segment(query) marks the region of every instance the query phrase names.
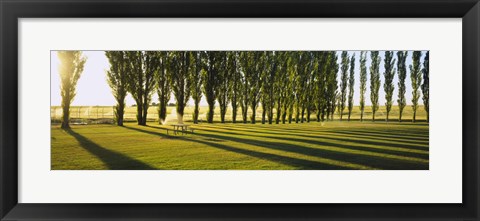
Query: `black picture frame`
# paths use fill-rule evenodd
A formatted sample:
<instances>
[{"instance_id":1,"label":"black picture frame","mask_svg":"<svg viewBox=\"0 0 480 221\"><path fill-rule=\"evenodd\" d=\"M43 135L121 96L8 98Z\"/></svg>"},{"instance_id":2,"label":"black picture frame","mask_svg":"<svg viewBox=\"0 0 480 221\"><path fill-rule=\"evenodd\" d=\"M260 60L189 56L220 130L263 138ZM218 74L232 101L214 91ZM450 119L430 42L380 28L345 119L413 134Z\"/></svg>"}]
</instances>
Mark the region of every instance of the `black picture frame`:
<instances>
[{"instance_id":1,"label":"black picture frame","mask_svg":"<svg viewBox=\"0 0 480 221\"><path fill-rule=\"evenodd\" d=\"M368 220L372 219L391 220L479 220L479 94L479 44L480 6L477 0L256 0L241 1L235 0L120 0L116 1L102 0L0 0L1 30L0 45L1 51L0 68L0 157L0 220L164 220L270 220L274 219L291 220ZM18 153L18 96L18 18L71 18L75 17L100 18L163 17L213 17L217 18L234 17L359 17L384 18L391 17L422 18L428 17L435 18L453 17L462 18L463 70L462 76L463 88L463 204L28 204L18 203Z\"/></svg>"}]
</instances>

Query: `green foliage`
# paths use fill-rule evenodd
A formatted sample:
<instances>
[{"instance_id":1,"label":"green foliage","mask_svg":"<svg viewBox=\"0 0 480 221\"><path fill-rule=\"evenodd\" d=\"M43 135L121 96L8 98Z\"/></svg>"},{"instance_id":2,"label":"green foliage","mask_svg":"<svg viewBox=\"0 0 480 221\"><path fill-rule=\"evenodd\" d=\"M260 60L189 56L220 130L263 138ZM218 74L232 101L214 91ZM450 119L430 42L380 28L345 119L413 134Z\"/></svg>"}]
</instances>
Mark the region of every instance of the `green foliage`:
<instances>
[{"instance_id":1,"label":"green foliage","mask_svg":"<svg viewBox=\"0 0 480 221\"><path fill-rule=\"evenodd\" d=\"M169 58L168 52L162 52L158 52L159 60L159 69L156 73L155 77L157 86L157 93L159 101L158 108L159 123L162 124L165 122L167 113L167 107L171 96L170 79L170 75L166 72L168 72Z\"/></svg>"},{"instance_id":2,"label":"green foliage","mask_svg":"<svg viewBox=\"0 0 480 221\"><path fill-rule=\"evenodd\" d=\"M146 122L149 104L151 100L151 96L154 90L155 80L155 73L158 68L157 52L131 51L127 51L125 54L125 58L127 59L128 63L126 70L128 74L128 81L127 90L132 96L136 103L137 107L137 123L140 125L146 125Z\"/></svg>"},{"instance_id":3,"label":"green foliage","mask_svg":"<svg viewBox=\"0 0 480 221\"><path fill-rule=\"evenodd\" d=\"M349 59L348 53L347 51L343 51L341 55L342 62L341 65L341 73L340 92L340 98L338 108L339 108L340 116L340 120L342 120L343 116L343 112L345 108L346 104L347 92L348 79Z\"/></svg>"},{"instance_id":4,"label":"green foliage","mask_svg":"<svg viewBox=\"0 0 480 221\"><path fill-rule=\"evenodd\" d=\"M128 64L123 51L106 51L105 54L110 64L110 69L106 71L107 77L107 81L112 91L112 93L117 103L115 107L115 119L118 126L123 126L123 121L125 109L125 99L127 95L127 88L128 80L127 76L126 67Z\"/></svg>"},{"instance_id":5,"label":"green foliage","mask_svg":"<svg viewBox=\"0 0 480 221\"><path fill-rule=\"evenodd\" d=\"M350 69L349 82L349 86L348 105L348 120L350 120L354 102L353 100L354 94L354 90L355 78L354 73L355 75L355 54L354 52L350 60Z\"/></svg>"},{"instance_id":6,"label":"green foliage","mask_svg":"<svg viewBox=\"0 0 480 221\"><path fill-rule=\"evenodd\" d=\"M86 60L81 51L58 51L57 55L60 61L59 69L60 81L60 87L61 91L62 103L61 102L63 112L62 123L61 127L64 129L69 129L70 110L70 106L76 94L76 86L79 79L83 71Z\"/></svg>"},{"instance_id":7,"label":"green foliage","mask_svg":"<svg viewBox=\"0 0 480 221\"><path fill-rule=\"evenodd\" d=\"M385 51L384 64L385 71L384 74L384 85L383 87L385 92L385 96L386 102L385 104L387 112L386 117L386 121L390 120L389 119L389 116L393 102L392 101L394 88L393 79L396 71L394 67L395 60L393 57L394 55L392 51Z\"/></svg>"},{"instance_id":8,"label":"green foliage","mask_svg":"<svg viewBox=\"0 0 480 221\"><path fill-rule=\"evenodd\" d=\"M408 55L408 51L398 51L397 54L398 62L397 60L398 80L399 78L398 85L398 99L397 101L399 109L399 121L402 121L402 116L404 108L406 105L406 97L405 99L406 88L405 81L407 73L406 63L406 59Z\"/></svg>"},{"instance_id":9,"label":"green foliage","mask_svg":"<svg viewBox=\"0 0 480 221\"><path fill-rule=\"evenodd\" d=\"M337 64L338 57L335 51L329 51L328 54L329 54L328 63L326 70L327 76L326 75L327 85L327 89L325 99L327 106L327 119L333 120L333 116L335 111L338 91L337 93L338 86L337 75L339 67L338 62Z\"/></svg>"},{"instance_id":10,"label":"green foliage","mask_svg":"<svg viewBox=\"0 0 480 221\"><path fill-rule=\"evenodd\" d=\"M366 68L367 52L365 51L361 51L360 56L360 107L359 105L361 113L360 120L363 121L363 118L365 106L365 97L367 78L367 66Z\"/></svg>"},{"instance_id":11,"label":"green foliage","mask_svg":"<svg viewBox=\"0 0 480 221\"><path fill-rule=\"evenodd\" d=\"M256 110L258 106L260 99L260 91L262 84L261 75L265 68L265 52L261 51L251 51L247 52L245 51L240 53L240 61L245 81L245 90L247 90L247 95L244 99L248 102L252 110L251 121L252 125L256 123Z\"/></svg>"},{"instance_id":12,"label":"green foliage","mask_svg":"<svg viewBox=\"0 0 480 221\"><path fill-rule=\"evenodd\" d=\"M220 54L219 55L219 71L217 77L217 101L219 105L220 109L221 122L225 124L225 116L227 108L229 101L228 97L230 93L231 76L232 74L228 68L228 56L227 52L223 51L220 51L216 53Z\"/></svg>"},{"instance_id":13,"label":"green foliage","mask_svg":"<svg viewBox=\"0 0 480 221\"><path fill-rule=\"evenodd\" d=\"M191 71L191 56L190 52L184 51L169 52L169 58L170 62L168 66L170 75L169 79L171 88L176 101L177 106L176 110L177 114L181 116L180 119L184 114L184 110L190 96L191 90L191 80L189 74Z\"/></svg>"},{"instance_id":14,"label":"green foliage","mask_svg":"<svg viewBox=\"0 0 480 221\"><path fill-rule=\"evenodd\" d=\"M316 68L312 75L314 76L314 101L316 109L317 115L317 121L324 121L326 110L326 102L325 98L327 93L327 77L326 68L329 56L328 57L328 52L321 51L319 52L313 52L315 57L315 62L317 63L315 67Z\"/></svg>"},{"instance_id":15,"label":"green foliage","mask_svg":"<svg viewBox=\"0 0 480 221\"><path fill-rule=\"evenodd\" d=\"M416 120L416 114L418 106L418 102L420 95L419 89L421 84L422 73L420 61L421 55L421 51L415 51L414 50L412 59L414 64L409 66L410 72L411 81L412 89L412 109L414 114L413 115L412 121L415 122Z\"/></svg>"},{"instance_id":16,"label":"green foliage","mask_svg":"<svg viewBox=\"0 0 480 221\"><path fill-rule=\"evenodd\" d=\"M427 51L425 56L424 59L422 73L423 73L423 77L422 92L423 96L422 96L424 104L424 108L427 113L427 121L429 121L429 51Z\"/></svg>"},{"instance_id":17,"label":"green foliage","mask_svg":"<svg viewBox=\"0 0 480 221\"><path fill-rule=\"evenodd\" d=\"M371 51L371 56L370 77L371 75L370 81L370 85L372 109L372 120L375 121L375 114L379 107L378 98L379 100L379 91L381 82L380 81L380 77L379 68L381 60L380 56L378 51Z\"/></svg>"},{"instance_id":18,"label":"green foliage","mask_svg":"<svg viewBox=\"0 0 480 221\"><path fill-rule=\"evenodd\" d=\"M238 63L239 52L235 51L230 51L232 52L227 52L228 54L228 59L227 68L228 70L231 74L231 82L229 86L230 87L229 92L229 99L231 103L232 107L232 122L236 124L238 106L240 105L241 99L242 93L241 95L243 79L239 69L239 61Z\"/></svg>"},{"instance_id":19,"label":"green foliage","mask_svg":"<svg viewBox=\"0 0 480 221\"><path fill-rule=\"evenodd\" d=\"M272 125L273 119L273 109L275 105L275 97L274 93L276 84L275 80L279 69L279 65L278 52L272 51L268 51L270 52L265 52L265 68L263 72L261 77L262 83L261 91L262 115L262 124L266 124L266 116L268 119L268 123Z\"/></svg>"},{"instance_id":20,"label":"green foliage","mask_svg":"<svg viewBox=\"0 0 480 221\"><path fill-rule=\"evenodd\" d=\"M203 78L202 79L204 68L204 52L198 51L191 51L193 52L188 52L190 53L191 63L190 74L189 74L191 89L191 95L194 102L195 107L194 108L194 112L192 115L193 120L194 124L198 124L199 110L199 104L201 100L202 96L202 92Z\"/></svg>"},{"instance_id":21,"label":"green foliage","mask_svg":"<svg viewBox=\"0 0 480 221\"><path fill-rule=\"evenodd\" d=\"M207 102L209 107L209 110L207 114L207 123L213 123L214 112L215 106L215 101L219 92L217 90L219 82L218 78L220 74L222 66L222 60L223 58L221 53L216 51L207 51L206 53L205 70L206 70L203 75L203 90Z\"/></svg>"},{"instance_id":22,"label":"green foliage","mask_svg":"<svg viewBox=\"0 0 480 221\"><path fill-rule=\"evenodd\" d=\"M143 53L144 58L143 61L143 74L145 77L145 83L143 86L143 92L142 125L146 125L147 118L149 105L151 103L151 99L152 95L155 91L156 81L155 76L158 71L160 66L160 62L159 53L155 51L147 51Z\"/></svg>"},{"instance_id":23,"label":"green foliage","mask_svg":"<svg viewBox=\"0 0 480 221\"><path fill-rule=\"evenodd\" d=\"M287 110L289 101L287 100L288 96L289 86L290 86L289 82L288 71L288 52L276 52L277 54L276 58L277 62L277 70L275 74L275 79L273 83L273 95L272 97L275 101L276 105L276 115L275 124L279 124L282 119L283 124L285 123Z\"/></svg>"}]
</instances>

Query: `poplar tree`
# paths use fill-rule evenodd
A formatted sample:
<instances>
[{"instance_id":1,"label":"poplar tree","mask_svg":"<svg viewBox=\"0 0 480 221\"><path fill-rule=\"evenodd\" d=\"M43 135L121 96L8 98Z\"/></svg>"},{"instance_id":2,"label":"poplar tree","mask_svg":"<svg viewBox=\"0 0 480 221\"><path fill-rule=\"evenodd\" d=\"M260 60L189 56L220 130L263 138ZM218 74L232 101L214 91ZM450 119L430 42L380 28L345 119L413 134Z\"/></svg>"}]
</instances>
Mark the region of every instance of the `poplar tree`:
<instances>
[{"instance_id":1,"label":"poplar tree","mask_svg":"<svg viewBox=\"0 0 480 221\"><path fill-rule=\"evenodd\" d=\"M186 51L177 51L173 52L170 52L170 61L171 61L169 66L170 70L170 85L174 96L176 101L176 107L177 119L179 124L183 124L184 109L189 99L191 91L191 80L189 76L191 65L191 60L190 53Z\"/></svg>"},{"instance_id":2,"label":"poplar tree","mask_svg":"<svg viewBox=\"0 0 480 221\"><path fill-rule=\"evenodd\" d=\"M213 123L214 112L215 108L215 102L217 95L218 76L220 71L221 61L221 53L214 51L206 51L205 71L203 75L203 91L205 95L206 100L208 104L207 121L209 123Z\"/></svg>"},{"instance_id":3,"label":"poplar tree","mask_svg":"<svg viewBox=\"0 0 480 221\"><path fill-rule=\"evenodd\" d=\"M144 52L140 51L128 51L124 53L126 53L126 57L128 60L129 65L127 65L128 81L128 88L127 86L128 91L132 96L136 103L136 107L137 111L136 116L138 125L144 125L143 114L143 110L144 106L143 104L144 100L146 77L144 70Z\"/></svg>"},{"instance_id":4,"label":"poplar tree","mask_svg":"<svg viewBox=\"0 0 480 221\"><path fill-rule=\"evenodd\" d=\"M228 71L227 62L228 56L226 52L224 51L219 51L218 53L217 51L219 58L218 62L219 68L219 70L217 78L217 101L219 105L220 113L221 123L225 123L225 117L229 101L228 97L230 93L230 78L231 74L229 70Z\"/></svg>"},{"instance_id":5,"label":"poplar tree","mask_svg":"<svg viewBox=\"0 0 480 221\"><path fill-rule=\"evenodd\" d=\"M58 51L57 55L60 61L59 70L60 79L61 83L60 87L61 91L62 102L61 104L63 113L62 120L61 129L69 129L70 110L70 106L75 97L76 93L76 89L77 83L84 69L84 66L86 62L86 58L83 56L81 51Z\"/></svg>"},{"instance_id":6,"label":"poplar tree","mask_svg":"<svg viewBox=\"0 0 480 221\"><path fill-rule=\"evenodd\" d=\"M337 75L339 67L338 62L337 64L338 57L336 52L334 51L330 51L329 54L329 59L326 72L327 74L326 78L327 80L327 92L325 98L327 106L327 110L326 112L327 116L327 120L333 120L333 115L334 115L337 98L338 92L337 93L338 86Z\"/></svg>"},{"instance_id":7,"label":"poplar tree","mask_svg":"<svg viewBox=\"0 0 480 221\"><path fill-rule=\"evenodd\" d=\"M275 105L276 103L276 116L275 123L278 124L282 121L284 125L287 111L288 102L287 97L289 81L287 68L288 66L288 56L287 52L278 52L277 60L278 58L278 71L276 72L274 84L274 96L276 100Z\"/></svg>"},{"instance_id":8,"label":"poplar tree","mask_svg":"<svg viewBox=\"0 0 480 221\"><path fill-rule=\"evenodd\" d=\"M386 104L385 102L386 110L386 121L388 122L389 118L389 114L391 110L394 87L393 80L395 74L395 70L394 66L395 60L393 57L394 55L392 51L385 51L384 64L385 71L384 74L384 84L383 89L384 87L385 94Z\"/></svg>"},{"instance_id":9,"label":"poplar tree","mask_svg":"<svg viewBox=\"0 0 480 221\"><path fill-rule=\"evenodd\" d=\"M326 108L326 100L325 100L327 80L326 79L326 67L328 59L328 53L323 51L321 52L313 52L317 55L316 56L315 62L317 63L316 68L316 69L313 75L315 75L315 87L314 91L315 95L315 101L317 122L322 121L324 121L325 114Z\"/></svg>"},{"instance_id":10,"label":"poplar tree","mask_svg":"<svg viewBox=\"0 0 480 221\"><path fill-rule=\"evenodd\" d=\"M288 111L288 124L292 123L296 97L295 93L297 84L296 69L296 63L295 52L286 52L287 54L286 58L287 60L287 75L289 80L287 81L289 82L287 87L285 88L287 93L286 100L284 108L286 111L283 117L282 118L282 122L285 122L285 118L287 114L287 109Z\"/></svg>"},{"instance_id":11,"label":"poplar tree","mask_svg":"<svg viewBox=\"0 0 480 221\"><path fill-rule=\"evenodd\" d=\"M264 70L264 53L266 52L260 51L253 51L249 52L241 52L241 62L244 74L245 74L245 80L248 86L248 98L251 110L252 110L251 118L251 123L254 124L256 123L256 110L258 106L260 99L260 90L262 82L260 81L261 74Z\"/></svg>"},{"instance_id":12,"label":"poplar tree","mask_svg":"<svg viewBox=\"0 0 480 221\"><path fill-rule=\"evenodd\" d=\"M315 54L312 52L308 52L307 54L306 52L307 58L306 72L307 78L306 90L304 93L305 97L304 100L306 108L306 121L310 123L311 116L311 112L316 108L314 103L315 97L315 87L316 75L313 73L316 68L317 63Z\"/></svg>"},{"instance_id":13,"label":"poplar tree","mask_svg":"<svg viewBox=\"0 0 480 221\"><path fill-rule=\"evenodd\" d=\"M309 67L310 57L308 56L308 52L302 52L304 51L295 53L296 61L296 66L297 81L296 90L295 92L296 96L296 118L295 120L297 124L299 121L303 124L305 117L305 111L308 105L307 102L308 87L309 71Z\"/></svg>"},{"instance_id":14,"label":"poplar tree","mask_svg":"<svg viewBox=\"0 0 480 221\"><path fill-rule=\"evenodd\" d=\"M194 124L198 124L199 112L199 104L201 100L202 96L202 90L203 80L202 75L204 63L203 54L203 52L199 51L193 51L195 52L190 52L192 67L189 75L191 83L191 95L194 102L193 122Z\"/></svg>"},{"instance_id":15,"label":"poplar tree","mask_svg":"<svg viewBox=\"0 0 480 221\"><path fill-rule=\"evenodd\" d=\"M340 92L340 98L338 107L339 109L340 116L340 120L342 120L343 116L343 112L345 108L346 104L347 91L348 79L349 59L348 53L347 51L343 51L341 55L342 62L341 65L341 73Z\"/></svg>"},{"instance_id":16,"label":"poplar tree","mask_svg":"<svg viewBox=\"0 0 480 221\"><path fill-rule=\"evenodd\" d=\"M116 101L116 105L114 110L115 118L116 122L118 126L123 126L125 107L125 99L127 95L127 88L128 80L127 76L126 67L127 63L123 51L106 51L105 54L110 64L110 68L107 72L107 82L111 89L113 95Z\"/></svg>"},{"instance_id":17,"label":"poplar tree","mask_svg":"<svg viewBox=\"0 0 480 221\"><path fill-rule=\"evenodd\" d=\"M232 122L236 124L236 122L238 107L240 104L241 98L242 78L241 74L239 70L238 57L238 52L234 51L230 52L228 52L228 69L231 73L231 83L230 87L231 87L229 98L231 102L232 108Z\"/></svg>"},{"instance_id":18,"label":"poplar tree","mask_svg":"<svg viewBox=\"0 0 480 221\"><path fill-rule=\"evenodd\" d=\"M151 97L155 90L156 81L155 80L155 76L159 69L159 65L160 61L158 54L158 52L154 51L147 51L143 53L144 58L143 61L143 68L144 84L142 89L143 93L142 96L143 100L142 105L143 103L142 114L142 121L141 125L146 125L149 106L151 102Z\"/></svg>"},{"instance_id":19,"label":"poplar tree","mask_svg":"<svg viewBox=\"0 0 480 221\"><path fill-rule=\"evenodd\" d=\"M406 90L405 80L407 75L406 60L408 53L407 51L398 51L397 54L397 60L398 58L397 65L398 77L399 81L398 82L398 100L397 100L399 111L399 120L401 123L402 119L402 116L404 108L406 105L406 100L405 96Z\"/></svg>"},{"instance_id":20,"label":"poplar tree","mask_svg":"<svg viewBox=\"0 0 480 221\"><path fill-rule=\"evenodd\" d=\"M412 122L416 122L416 114L418 106L418 100L420 96L420 94L419 89L421 85L422 71L420 66L421 51L414 51L413 53L412 62L414 64L409 66L412 89L412 107L413 113Z\"/></svg>"},{"instance_id":21,"label":"poplar tree","mask_svg":"<svg viewBox=\"0 0 480 221\"><path fill-rule=\"evenodd\" d=\"M273 111L275 103L274 89L275 85L275 78L277 73L278 67L278 58L277 60L278 55L276 51L265 52L265 62L266 60L265 67L266 67L262 75L262 89L261 93L262 103L262 124L266 124L266 116L268 119L268 123L272 125L273 119Z\"/></svg>"},{"instance_id":22,"label":"poplar tree","mask_svg":"<svg viewBox=\"0 0 480 221\"><path fill-rule=\"evenodd\" d=\"M380 56L378 51L371 51L371 56L370 77L371 75L370 82L371 98L372 116L372 120L375 121L375 114L379 107L378 98L379 100L379 91L381 82L380 81L380 77L379 68L381 60Z\"/></svg>"},{"instance_id":23,"label":"poplar tree","mask_svg":"<svg viewBox=\"0 0 480 221\"><path fill-rule=\"evenodd\" d=\"M360 120L363 121L363 118L365 106L365 97L367 78L367 66L366 68L367 52L365 51L361 51L360 56L360 112L361 110Z\"/></svg>"},{"instance_id":24,"label":"poplar tree","mask_svg":"<svg viewBox=\"0 0 480 221\"><path fill-rule=\"evenodd\" d=\"M166 119L168 102L169 102L171 95L170 81L169 79L170 75L168 72L167 74L169 62L168 56L168 52L161 51L157 52L159 57L159 67L155 77L156 79L157 90L158 100L159 101L158 106L158 110L159 124L164 124Z\"/></svg>"},{"instance_id":25,"label":"poplar tree","mask_svg":"<svg viewBox=\"0 0 480 221\"><path fill-rule=\"evenodd\" d=\"M354 100L353 102L354 93L355 75L354 77L355 71L355 54L354 52L350 60L350 69L349 82L349 86L348 105L348 121L350 121L351 115L353 108Z\"/></svg>"},{"instance_id":26,"label":"poplar tree","mask_svg":"<svg viewBox=\"0 0 480 221\"><path fill-rule=\"evenodd\" d=\"M427 118L427 122L429 122L429 51L427 51L424 58L422 73L423 73L423 79L422 90L423 96L424 108L426 112Z\"/></svg>"},{"instance_id":27,"label":"poplar tree","mask_svg":"<svg viewBox=\"0 0 480 221\"><path fill-rule=\"evenodd\" d=\"M248 75L249 77L249 72L246 71L246 67L245 66L243 66L248 64L248 52L240 52L239 55L239 61L241 73L241 82L240 87L241 89L240 104L242 116L242 121L245 125L248 121L248 107L250 102L249 97L249 82L247 81Z\"/></svg>"}]
</instances>

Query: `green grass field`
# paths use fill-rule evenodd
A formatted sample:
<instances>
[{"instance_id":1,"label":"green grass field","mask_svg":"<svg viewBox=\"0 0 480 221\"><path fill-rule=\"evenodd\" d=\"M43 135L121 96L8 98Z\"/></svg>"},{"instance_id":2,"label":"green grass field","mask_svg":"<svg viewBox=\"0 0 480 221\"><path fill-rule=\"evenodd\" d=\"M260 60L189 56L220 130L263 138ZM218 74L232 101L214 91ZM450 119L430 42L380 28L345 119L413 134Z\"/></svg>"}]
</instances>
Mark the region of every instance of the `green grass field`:
<instances>
[{"instance_id":1,"label":"green grass field","mask_svg":"<svg viewBox=\"0 0 480 221\"><path fill-rule=\"evenodd\" d=\"M429 170L429 127L427 123L389 122L330 121L322 123L316 122L297 124L219 124L209 124L203 123L191 126L195 129L195 134L181 135L167 135L166 129L172 126L151 122L146 126L138 126L134 123L127 123L124 128L112 125L73 125L71 130L61 130L58 125L51 125L51 169L56 170L119 170L147 170L151 169L168 170L274 170L343 170L372 169L397 170Z\"/></svg>"}]
</instances>

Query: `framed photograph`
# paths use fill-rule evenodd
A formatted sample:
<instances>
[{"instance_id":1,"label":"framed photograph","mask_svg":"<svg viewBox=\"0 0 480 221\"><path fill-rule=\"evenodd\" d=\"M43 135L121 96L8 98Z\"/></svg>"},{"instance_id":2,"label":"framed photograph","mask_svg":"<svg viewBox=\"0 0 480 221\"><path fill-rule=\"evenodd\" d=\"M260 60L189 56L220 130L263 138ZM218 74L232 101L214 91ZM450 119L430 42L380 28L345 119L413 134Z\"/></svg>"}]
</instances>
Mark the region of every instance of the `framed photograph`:
<instances>
[{"instance_id":1,"label":"framed photograph","mask_svg":"<svg viewBox=\"0 0 480 221\"><path fill-rule=\"evenodd\" d=\"M221 220L267 220L277 219L354 220L377 219L400 220L479 220L479 127L479 44L480 6L477 0L353 1L312 0L308 1L275 0L271 1L169 1L157 0L137 1L40 0L36 1L1 1L0 147L1 153L0 220L101 220L105 219L152 220L216 219Z\"/></svg>"}]
</instances>

